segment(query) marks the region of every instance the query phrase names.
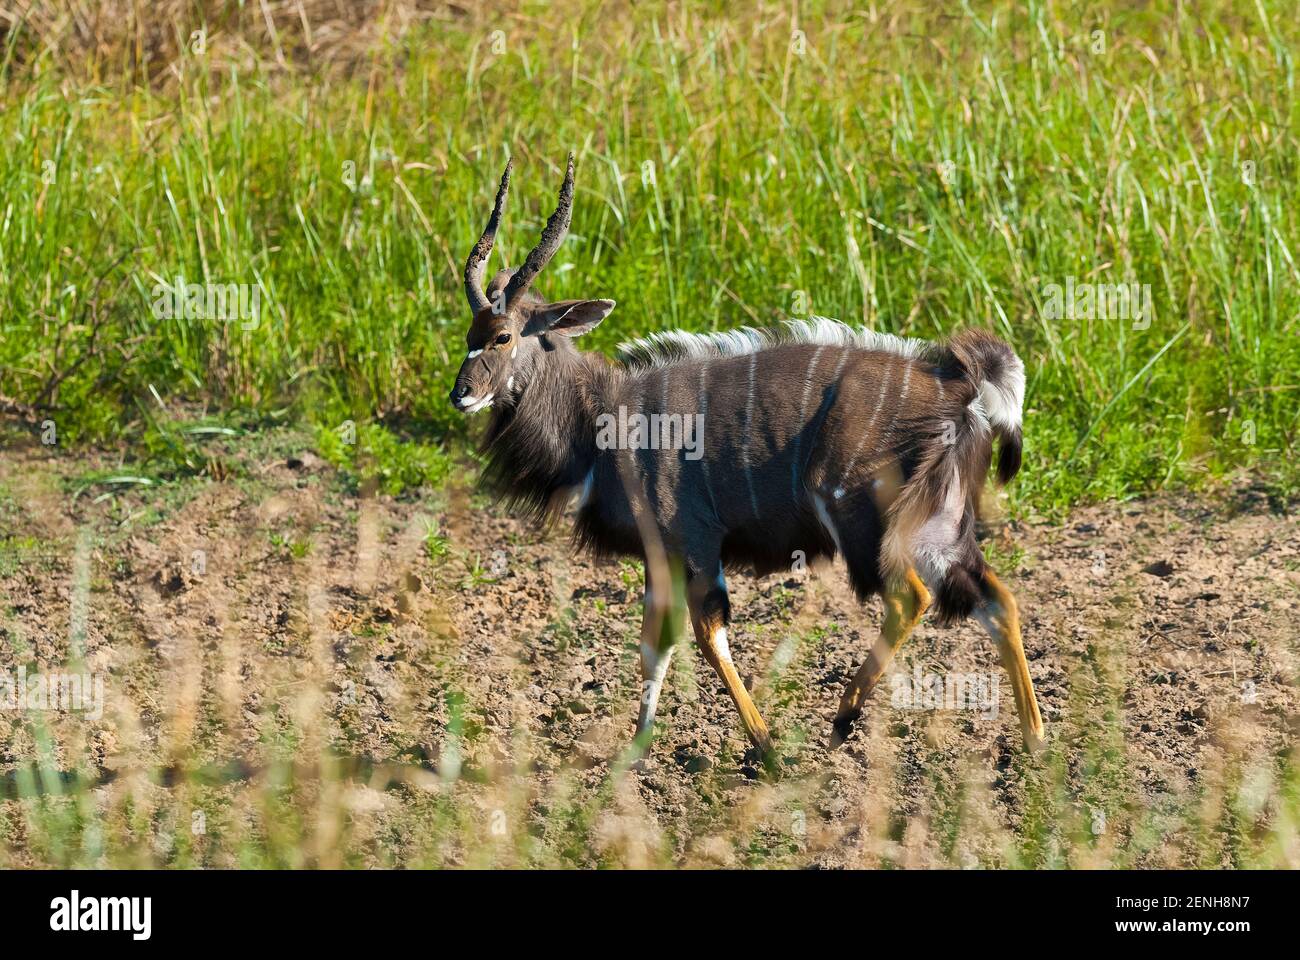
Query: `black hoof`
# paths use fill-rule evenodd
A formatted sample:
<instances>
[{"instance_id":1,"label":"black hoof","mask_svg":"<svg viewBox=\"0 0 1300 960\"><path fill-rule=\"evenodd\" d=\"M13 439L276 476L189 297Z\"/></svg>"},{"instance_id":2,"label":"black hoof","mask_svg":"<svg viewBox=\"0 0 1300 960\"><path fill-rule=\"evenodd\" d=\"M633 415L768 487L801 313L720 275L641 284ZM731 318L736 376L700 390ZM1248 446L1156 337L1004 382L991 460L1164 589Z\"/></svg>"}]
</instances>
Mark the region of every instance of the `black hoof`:
<instances>
[{"instance_id":1,"label":"black hoof","mask_svg":"<svg viewBox=\"0 0 1300 960\"><path fill-rule=\"evenodd\" d=\"M849 716L838 718L833 722L830 740L830 748L834 750L840 747L848 737L855 722L861 714L857 713Z\"/></svg>"}]
</instances>

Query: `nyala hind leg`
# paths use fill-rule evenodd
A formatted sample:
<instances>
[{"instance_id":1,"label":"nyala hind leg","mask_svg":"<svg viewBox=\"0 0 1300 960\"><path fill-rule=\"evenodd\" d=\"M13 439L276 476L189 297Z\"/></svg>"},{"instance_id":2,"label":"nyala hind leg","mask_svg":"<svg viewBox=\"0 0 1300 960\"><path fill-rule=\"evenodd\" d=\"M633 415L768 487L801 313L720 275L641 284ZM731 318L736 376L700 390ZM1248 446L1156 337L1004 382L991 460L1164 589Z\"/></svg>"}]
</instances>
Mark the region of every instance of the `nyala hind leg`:
<instances>
[{"instance_id":1,"label":"nyala hind leg","mask_svg":"<svg viewBox=\"0 0 1300 960\"><path fill-rule=\"evenodd\" d=\"M997 644L1002 664L1009 676L1026 747L1032 752L1044 746L1044 728L1023 648L1017 606L1013 597L992 571L985 568L979 587L982 601L972 612Z\"/></svg>"},{"instance_id":2,"label":"nyala hind leg","mask_svg":"<svg viewBox=\"0 0 1300 960\"><path fill-rule=\"evenodd\" d=\"M914 569L909 569L902 584L886 589L883 595L886 616L880 635L854 678L845 690L833 724L830 748L835 749L845 740L854 721L861 715L863 704L891 662L898 649L916 626L930 604L930 594Z\"/></svg>"}]
</instances>

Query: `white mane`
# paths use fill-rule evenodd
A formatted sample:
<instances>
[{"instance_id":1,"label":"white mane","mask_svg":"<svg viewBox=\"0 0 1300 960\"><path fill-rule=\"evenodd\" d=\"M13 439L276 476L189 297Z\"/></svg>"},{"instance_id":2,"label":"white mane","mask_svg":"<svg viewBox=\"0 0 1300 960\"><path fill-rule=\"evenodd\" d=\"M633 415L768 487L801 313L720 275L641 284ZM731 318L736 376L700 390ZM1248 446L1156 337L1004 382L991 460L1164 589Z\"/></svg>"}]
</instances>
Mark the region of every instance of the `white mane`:
<instances>
[{"instance_id":1,"label":"white mane","mask_svg":"<svg viewBox=\"0 0 1300 960\"><path fill-rule=\"evenodd\" d=\"M743 327L738 330L707 333L693 333L676 330L659 332L621 344L618 348L619 359L626 365L641 368L659 367L682 361L746 355L781 344L795 343L859 348L864 350L885 352L912 359L939 360L944 350L932 342L917 338L907 338L849 325L838 320L822 317L786 320L780 327L761 329Z\"/></svg>"}]
</instances>

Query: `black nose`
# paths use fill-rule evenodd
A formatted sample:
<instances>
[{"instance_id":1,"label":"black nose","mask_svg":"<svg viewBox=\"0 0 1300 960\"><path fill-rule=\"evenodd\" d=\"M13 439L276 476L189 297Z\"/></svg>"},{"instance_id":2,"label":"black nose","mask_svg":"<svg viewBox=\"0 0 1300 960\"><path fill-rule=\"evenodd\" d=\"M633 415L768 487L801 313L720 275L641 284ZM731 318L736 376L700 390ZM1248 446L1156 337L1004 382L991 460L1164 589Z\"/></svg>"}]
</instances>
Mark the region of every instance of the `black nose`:
<instances>
[{"instance_id":1,"label":"black nose","mask_svg":"<svg viewBox=\"0 0 1300 960\"><path fill-rule=\"evenodd\" d=\"M459 402L468 392L468 384L457 384L451 391L449 397L451 403L455 406L459 406Z\"/></svg>"}]
</instances>

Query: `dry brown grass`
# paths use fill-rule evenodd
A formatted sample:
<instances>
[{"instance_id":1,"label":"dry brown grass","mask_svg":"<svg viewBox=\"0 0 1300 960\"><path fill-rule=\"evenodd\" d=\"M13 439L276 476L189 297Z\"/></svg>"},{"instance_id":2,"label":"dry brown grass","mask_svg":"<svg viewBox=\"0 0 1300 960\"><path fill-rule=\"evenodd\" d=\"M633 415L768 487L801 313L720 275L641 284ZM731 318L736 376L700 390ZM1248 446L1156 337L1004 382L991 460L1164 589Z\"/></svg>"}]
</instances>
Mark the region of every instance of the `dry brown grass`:
<instances>
[{"instance_id":1,"label":"dry brown grass","mask_svg":"<svg viewBox=\"0 0 1300 960\"><path fill-rule=\"evenodd\" d=\"M0 40L15 62L33 70L52 69L73 81L167 84L178 76L177 61L184 47L203 44L210 69L258 65L275 70L350 72L363 66L371 53L401 40L414 28L427 23L448 22L482 15L483 6L433 0L194 0L10 0L0 6Z\"/></svg>"}]
</instances>

